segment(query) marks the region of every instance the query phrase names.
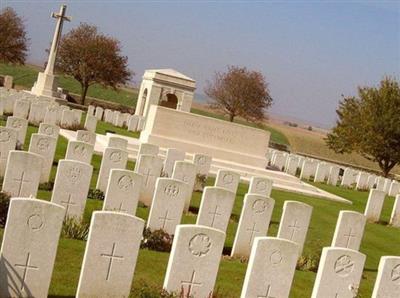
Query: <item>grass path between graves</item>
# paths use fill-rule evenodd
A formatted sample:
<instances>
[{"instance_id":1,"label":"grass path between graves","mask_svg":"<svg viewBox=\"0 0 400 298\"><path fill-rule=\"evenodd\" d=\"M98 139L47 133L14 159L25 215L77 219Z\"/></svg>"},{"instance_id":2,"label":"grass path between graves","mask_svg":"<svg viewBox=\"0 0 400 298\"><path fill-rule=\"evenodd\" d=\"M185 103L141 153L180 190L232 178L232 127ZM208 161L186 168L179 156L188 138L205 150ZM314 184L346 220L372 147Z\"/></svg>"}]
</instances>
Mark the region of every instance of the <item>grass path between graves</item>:
<instances>
[{"instance_id":1,"label":"grass path between graves","mask_svg":"<svg viewBox=\"0 0 400 298\"><path fill-rule=\"evenodd\" d=\"M297 194L276 190L272 190L272 198L276 201L268 234L270 236L276 236L284 200L295 200L307 203L314 207L311 223L304 249L303 255L316 261L321 252L322 247L330 245L339 211L343 209L363 212L367 201L368 193L319 184L314 184L323 189L353 201L351 206L335 202L313 198ZM392 197L387 197L384 206L380 224L367 224L361 248L361 252L367 255L367 259L362 281L360 287L360 297L370 297L375 279L378 263L381 256L386 255L399 255L400 249L400 230L387 226L394 200ZM76 290L85 247L85 241L60 238L59 245L49 293L51 297L74 297ZM142 297L138 294L143 284L153 287L161 287L166 270L169 254L141 249L139 254L133 282L132 297ZM247 264L237 259L233 260L227 257L223 257L218 274L216 288L221 297L239 297ZM227 233L224 254L228 255L231 249L242 205L243 198L247 190L247 184L240 184ZM310 297L315 277L315 272L296 270L295 277L290 297ZM191 212L183 217L183 223L194 223L202 194L194 192L191 204ZM65 138L59 137L51 179L54 180L57 161L65 156L67 142ZM88 199L85 211L84 220L89 221L93 211L102 209L102 201ZM102 157L95 154L92 161L94 171L90 187L94 189ZM136 215L146 220L149 212L148 208L139 206ZM34 127L29 127L24 148L28 148L31 134L38 130ZM46 200L50 200L51 192L40 190L37 197ZM135 163L129 160L128 169L133 169ZM210 178L206 183L212 185L214 180ZM0 240L4 231L0 228ZM0 125L4 125L4 121L0 121Z\"/></svg>"}]
</instances>

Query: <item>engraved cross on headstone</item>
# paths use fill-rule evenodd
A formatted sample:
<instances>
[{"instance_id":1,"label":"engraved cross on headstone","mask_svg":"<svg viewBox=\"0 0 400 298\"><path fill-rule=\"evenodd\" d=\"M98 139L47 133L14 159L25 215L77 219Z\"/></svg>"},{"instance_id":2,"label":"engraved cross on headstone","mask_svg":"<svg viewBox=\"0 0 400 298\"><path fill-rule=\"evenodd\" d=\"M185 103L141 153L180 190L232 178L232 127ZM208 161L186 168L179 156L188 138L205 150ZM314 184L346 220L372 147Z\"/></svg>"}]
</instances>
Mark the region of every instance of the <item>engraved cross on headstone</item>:
<instances>
[{"instance_id":1,"label":"engraved cross on headstone","mask_svg":"<svg viewBox=\"0 0 400 298\"><path fill-rule=\"evenodd\" d=\"M167 221L174 220L173 218L168 218L168 216L169 210L166 210L164 217L159 217L159 218L162 222L162 229L165 229L165 224L166 226Z\"/></svg>"},{"instance_id":2,"label":"engraved cross on headstone","mask_svg":"<svg viewBox=\"0 0 400 298\"><path fill-rule=\"evenodd\" d=\"M71 200L71 196L73 195L69 194L68 196L68 200L66 201L61 201L61 203L63 206L64 204L66 209L65 216L66 217L69 211L70 206L73 206L77 204L75 202L74 204Z\"/></svg>"},{"instance_id":3,"label":"engraved cross on headstone","mask_svg":"<svg viewBox=\"0 0 400 298\"><path fill-rule=\"evenodd\" d=\"M213 212L209 212L209 215L210 213L213 217L212 218L211 227L215 226L214 225L214 221L215 223L216 216L223 215L220 213L218 213L218 204L217 206L216 204L215 209Z\"/></svg>"},{"instance_id":4,"label":"engraved cross on headstone","mask_svg":"<svg viewBox=\"0 0 400 298\"><path fill-rule=\"evenodd\" d=\"M114 241L112 248L112 250L110 254L101 254L101 257L104 257L109 258L109 262L107 271L106 280L108 281L110 277L111 273L112 266L114 259L117 260L122 260L124 259L123 256L121 256L115 255L116 245L116 244Z\"/></svg>"},{"instance_id":5,"label":"engraved cross on headstone","mask_svg":"<svg viewBox=\"0 0 400 298\"><path fill-rule=\"evenodd\" d=\"M186 294L188 296L186 297L191 297L192 292L192 288L196 286L200 287L203 284L195 281L196 272L193 270L190 280L191 281L181 281L182 289L183 290L183 294L185 294L184 291L183 287L186 286L188 286L188 290Z\"/></svg>"},{"instance_id":6,"label":"engraved cross on headstone","mask_svg":"<svg viewBox=\"0 0 400 298\"><path fill-rule=\"evenodd\" d=\"M350 244L351 238L356 238L356 235L354 234L352 234L352 228L350 227L349 233L344 235L344 237L348 238L347 239L346 246L346 248L348 248Z\"/></svg>"},{"instance_id":7,"label":"engraved cross on headstone","mask_svg":"<svg viewBox=\"0 0 400 298\"><path fill-rule=\"evenodd\" d=\"M276 297L270 296L271 289L271 285L268 285L267 288L266 294L263 296L257 296L257 298L274 298Z\"/></svg>"},{"instance_id":8,"label":"engraved cross on headstone","mask_svg":"<svg viewBox=\"0 0 400 298\"><path fill-rule=\"evenodd\" d=\"M39 268L30 264L30 259L31 257L29 252L27 255L27 256L26 260L24 264L15 264L15 267L23 268L23 273L22 278L20 291L21 289L21 292L24 288L25 284L27 278L28 270L39 270Z\"/></svg>"},{"instance_id":9,"label":"engraved cross on headstone","mask_svg":"<svg viewBox=\"0 0 400 298\"><path fill-rule=\"evenodd\" d=\"M249 242L251 244L255 235L256 232L259 232L259 230L255 229L256 224L254 221L252 228L250 229L245 229L251 233L251 236Z\"/></svg>"},{"instance_id":10,"label":"engraved cross on headstone","mask_svg":"<svg viewBox=\"0 0 400 298\"><path fill-rule=\"evenodd\" d=\"M27 183L32 181L26 180L24 180L25 176L25 171L22 171L21 176L20 178L15 178L12 180L19 182L18 192L18 196L22 195L21 194L22 189L23 187L23 183Z\"/></svg>"},{"instance_id":11,"label":"engraved cross on headstone","mask_svg":"<svg viewBox=\"0 0 400 298\"><path fill-rule=\"evenodd\" d=\"M146 179L145 180L145 186L148 186L149 178L150 177L154 177L154 175L151 175L151 169L147 169L147 172L145 174Z\"/></svg>"},{"instance_id":12,"label":"engraved cross on headstone","mask_svg":"<svg viewBox=\"0 0 400 298\"><path fill-rule=\"evenodd\" d=\"M297 223L297 218L295 221L294 219L294 223L293 225L289 225L289 229L290 227L292 230L292 231L291 235L290 240L293 240L293 238L295 235L295 234L299 229L300 231L300 226L297 225L298 221Z\"/></svg>"}]
</instances>

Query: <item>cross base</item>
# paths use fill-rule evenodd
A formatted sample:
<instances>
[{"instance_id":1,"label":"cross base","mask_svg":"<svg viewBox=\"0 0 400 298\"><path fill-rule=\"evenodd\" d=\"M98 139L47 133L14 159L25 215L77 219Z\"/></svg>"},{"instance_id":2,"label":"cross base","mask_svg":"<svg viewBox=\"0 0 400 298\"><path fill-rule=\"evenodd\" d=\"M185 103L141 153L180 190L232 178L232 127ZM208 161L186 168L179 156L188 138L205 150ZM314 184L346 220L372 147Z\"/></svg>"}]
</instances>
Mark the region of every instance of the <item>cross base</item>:
<instances>
[{"instance_id":1,"label":"cross base","mask_svg":"<svg viewBox=\"0 0 400 298\"><path fill-rule=\"evenodd\" d=\"M39 71L37 80L31 90L32 93L38 96L55 97L59 98L61 96L60 95L57 91L57 78L55 75L43 73L44 72L40 72Z\"/></svg>"}]
</instances>

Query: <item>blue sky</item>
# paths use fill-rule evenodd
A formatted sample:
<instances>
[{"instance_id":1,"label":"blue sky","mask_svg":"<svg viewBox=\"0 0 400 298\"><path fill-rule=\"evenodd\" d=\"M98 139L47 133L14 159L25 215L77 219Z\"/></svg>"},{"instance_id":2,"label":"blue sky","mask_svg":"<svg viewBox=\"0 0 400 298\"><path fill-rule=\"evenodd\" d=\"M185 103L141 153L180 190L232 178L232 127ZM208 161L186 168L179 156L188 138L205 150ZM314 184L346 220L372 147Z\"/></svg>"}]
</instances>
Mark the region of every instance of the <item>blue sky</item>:
<instances>
[{"instance_id":1,"label":"blue sky","mask_svg":"<svg viewBox=\"0 0 400 298\"><path fill-rule=\"evenodd\" d=\"M102 31L119 39L123 46L124 54L128 56L130 68L136 73L134 80L138 85L145 69L154 68L173 68L195 79L198 85L197 93L202 93L206 81L212 78L214 72L226 69L226 65L238 65L261 71L267 79L274 102L271 113L294 117L325 126L333 125L336 118L335 110L342 95L355 95L357 85L376 85L384 75L400 76L400 2L390 1L260 1L256 2L248 1L88 1L1 1L1 6L12 6L25 20L30 41L29 62L42 63L46 59L45 50L51 40L55 23L50 17L51 11L58 11L61 3L66 3L68 15L72 16L72 22L65 25L64 33L83 22L96 25Z\"/></svg>"}]
</instances>

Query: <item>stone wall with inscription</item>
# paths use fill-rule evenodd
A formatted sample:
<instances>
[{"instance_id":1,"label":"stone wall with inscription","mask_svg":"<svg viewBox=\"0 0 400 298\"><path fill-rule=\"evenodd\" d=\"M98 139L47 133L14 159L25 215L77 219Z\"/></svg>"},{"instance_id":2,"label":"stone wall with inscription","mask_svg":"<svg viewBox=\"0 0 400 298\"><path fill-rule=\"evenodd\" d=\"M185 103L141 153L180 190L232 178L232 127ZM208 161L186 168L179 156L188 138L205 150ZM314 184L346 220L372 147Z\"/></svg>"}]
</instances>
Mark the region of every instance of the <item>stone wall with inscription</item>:
<instances>
[{"instance_id":1,"label":"stone wall with inscription","mask_svg":"<svg viewBox=\"0 0 400 298\"><path fill-rule=\"evenodd\" d=\"M185 112L170 109L153 105L150 109L145 127L141 134L140 141L158 145L162 147L177 148L192 153L202 153L211 155L213 158L226 160L261 167L266 166L266 157L270 136L269 132L262 130L229 122Z\"/></svg>"}]
</instances>

